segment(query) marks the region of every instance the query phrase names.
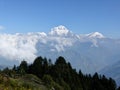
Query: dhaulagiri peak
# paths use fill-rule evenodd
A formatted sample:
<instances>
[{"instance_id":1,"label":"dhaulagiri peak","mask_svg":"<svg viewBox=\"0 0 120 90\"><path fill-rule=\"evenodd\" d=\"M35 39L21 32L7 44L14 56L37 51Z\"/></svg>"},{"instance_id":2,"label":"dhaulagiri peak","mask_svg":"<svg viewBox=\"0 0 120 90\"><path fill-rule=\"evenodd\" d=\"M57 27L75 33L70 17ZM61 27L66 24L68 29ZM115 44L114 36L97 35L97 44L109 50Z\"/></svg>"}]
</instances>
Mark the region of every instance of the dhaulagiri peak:
<instances>
[{"instance_id":1,"label":"dhaulagiri peak","mask_svg":"<svg viewBox=\"0 0 120 90\"><path fill-rule=\"evenodd\" d=\"M53 28L52 28L49 34L52 35L57 35L61 36L65 35L65 36L71 33L72 33L72 32L68 30L65 26L61 25L58 26Z\"/></svg>"},{"instance_id":2,"label":"dhaulagiri peak","mask_svg":"<svg viewBox=\"0 0 120 90\"><path fill-rule=\"evenodd\" d=\"M53 28L52 28L50 32L49 31L49 35L52 35L57 36L55 35L61 36L65 36L72 35L73 36L74 35L71 30L70 32L65 26L61 25L58 26ZM98 32L93 32L85 35L88 37L91 38L105 38L104 35Z\"/></svg>"}]
</instances>

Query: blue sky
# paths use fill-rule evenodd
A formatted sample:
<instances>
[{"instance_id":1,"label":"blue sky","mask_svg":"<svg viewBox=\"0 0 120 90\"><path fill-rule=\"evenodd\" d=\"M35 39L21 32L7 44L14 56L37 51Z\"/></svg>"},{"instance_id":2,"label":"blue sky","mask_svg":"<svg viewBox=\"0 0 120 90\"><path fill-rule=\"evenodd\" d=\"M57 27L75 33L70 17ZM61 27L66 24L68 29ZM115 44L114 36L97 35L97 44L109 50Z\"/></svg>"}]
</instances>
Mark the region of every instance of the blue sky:
<instances>
[{"instance_id":1,"label":"blue sky","mask_svg":"<svg viewBox=\"0 0 120 90\"><path fill-rule=\"evenodd\" d=\"M49 32L51 28L59 25L63 25L65 26L73 32L75 33L82 34L93 32L97 31L103 33L106 37L120 38L120 0L0 0L0 33L15 33L20 32L18 33L37 32Z\"/></svg>"}]
</instances>

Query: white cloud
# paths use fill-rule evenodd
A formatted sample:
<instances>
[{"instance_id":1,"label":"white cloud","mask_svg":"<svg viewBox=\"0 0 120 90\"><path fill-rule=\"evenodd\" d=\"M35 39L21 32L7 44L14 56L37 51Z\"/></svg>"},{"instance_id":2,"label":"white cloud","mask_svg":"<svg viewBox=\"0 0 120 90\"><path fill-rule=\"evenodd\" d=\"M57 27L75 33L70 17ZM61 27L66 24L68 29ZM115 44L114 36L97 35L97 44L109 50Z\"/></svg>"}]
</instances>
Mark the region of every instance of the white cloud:
<instances>
[{"instance_id":1,"label":"white cloud","mask_svg":"<svg viewBox=\"0 0 120 90\"><path fill-rule=\"evenodd\" d=\"M64 48L67 46L71 46L72 44L72 43L71 39L67 38L61 37L58 36L58 38L56 37L47 36L45 33L28 33L26 34L13 34L15 35L9 34L0 34L0 57L4 58L8 60L16 60L20 61L24 59L28 61L28 62L32 62L37 56L36 53L39 51L37 50L38 48L42 51L44 50L43 47L45 47L45 48L50 45L50 46L49 50L52 51L50 50L54 51L55 50L59 52L62 51L64 51ZM53 46L51 46L51 43L53 43ZM37 49L36 46L38 46L38 47ZM39 46L40 44L41 46L41 47ZM51 49L52 48L54 49Z\"/></svg>"},{"instance_id":2,"label":"white cloud","mask_svg":"<svg viewBox=\"0 0 120 90\"><path fill-rule=\"evenodd\" d=\"M4 30L6 28L4 26L0 25L0 30Z\"/></svg>"},{"instance_id":3,"label":"white cloud","mask_svg":"<svg viewBox=\"0 0 120 90\"><path fill-rule=\"evenodd\" d=\"M36 47L35 49L36 42L37 41L33 40L37 38L32 38L32 36L27 36L13 35L7 34L3 34L1 35L0 36L0 57L2 57L8 60L16 60L20 61L24 59L28 61L28 62L32 62L36 57L35 53L37 52Z\"/></svg>"}]
</instances>

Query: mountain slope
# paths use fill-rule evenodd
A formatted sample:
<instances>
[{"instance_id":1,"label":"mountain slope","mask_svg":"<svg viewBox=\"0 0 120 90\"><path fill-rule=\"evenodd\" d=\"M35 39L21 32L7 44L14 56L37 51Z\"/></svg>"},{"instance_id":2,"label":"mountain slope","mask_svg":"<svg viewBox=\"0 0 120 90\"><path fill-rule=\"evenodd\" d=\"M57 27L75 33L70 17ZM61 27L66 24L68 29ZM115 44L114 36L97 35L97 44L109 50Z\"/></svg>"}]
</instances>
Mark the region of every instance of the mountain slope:
<instances>
[{"instance_id":1,"label":"mountain slope","mask_svg":"<svg viewBox=\"0 0 120 90\"><path fill-rule=\"evenodd\" d=\"M109 77L111 77L117 81L115 82L119 85L117 86L120 86L120 61L117 62L117 63L110 65L106 67L102 70L101 69L100 73L105 75Z\"/></svg>"}]
</instances>

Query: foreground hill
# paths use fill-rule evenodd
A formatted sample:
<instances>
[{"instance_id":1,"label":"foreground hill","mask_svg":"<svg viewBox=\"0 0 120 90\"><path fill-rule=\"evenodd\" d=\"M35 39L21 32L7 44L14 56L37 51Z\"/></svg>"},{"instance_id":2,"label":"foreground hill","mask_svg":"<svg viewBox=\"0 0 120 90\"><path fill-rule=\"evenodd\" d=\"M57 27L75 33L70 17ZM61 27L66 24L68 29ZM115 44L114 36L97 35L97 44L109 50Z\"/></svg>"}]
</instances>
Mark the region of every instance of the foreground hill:
<instances>
[{"instance_id":1,"label":"foreground hill","mask_svg":"<svg viewBox=\"0 0 120 90\"><path fill-rule=\"evenodd\" d=\"M32 64L28 65L26 61L22 61L20 65L17 67L14 65L13 69L6 68L0 72L0 89L7 90L120 90L119 88L117 89L115 81L111 78L107 78L103 75L98 75L98 73L96 73L93 75L84 75L80 70L79 73L74 69L72 67L70 63L68 62L62 57L57 58L54 64L49 60L45 59L47 58L37 57Z\"/></svg>"}]
</instances>

